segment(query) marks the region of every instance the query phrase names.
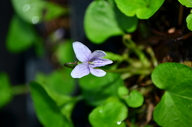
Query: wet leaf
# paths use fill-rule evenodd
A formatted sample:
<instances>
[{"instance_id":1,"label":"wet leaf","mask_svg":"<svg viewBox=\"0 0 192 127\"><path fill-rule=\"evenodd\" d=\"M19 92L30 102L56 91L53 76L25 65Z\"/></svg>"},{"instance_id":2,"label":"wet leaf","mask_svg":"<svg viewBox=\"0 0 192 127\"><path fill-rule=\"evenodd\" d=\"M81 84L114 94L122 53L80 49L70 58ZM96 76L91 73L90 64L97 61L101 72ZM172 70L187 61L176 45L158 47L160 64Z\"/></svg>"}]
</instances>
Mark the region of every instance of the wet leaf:
<instances>
[{"instance_id":1,"label":"wet leaf","mask_svg":"<svg viewBox=\"0 0 192 127\"><path fill-rule=\"evenodd\" d=\"M89 120L92 126L97 127L126 127L125 123L121 121L123 121L126 118L128 114L128 110L126 106L120 102L118 101L110 100L108 101L102 105L95 108L89 115Z\"/></svg>"}]
</instances>

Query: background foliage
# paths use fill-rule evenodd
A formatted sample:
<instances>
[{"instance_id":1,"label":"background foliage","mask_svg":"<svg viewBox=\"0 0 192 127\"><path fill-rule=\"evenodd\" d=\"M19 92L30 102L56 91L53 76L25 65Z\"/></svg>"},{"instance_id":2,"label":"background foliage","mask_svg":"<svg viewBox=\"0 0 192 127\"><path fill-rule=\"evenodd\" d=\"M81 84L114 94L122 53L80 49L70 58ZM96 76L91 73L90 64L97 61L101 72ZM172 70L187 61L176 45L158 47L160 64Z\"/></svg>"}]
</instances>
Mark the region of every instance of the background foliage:
<instances>
[{"instance_id":1,"label":"background foliage","mask_svg":"<svg viewBox=\"0 0 192 127\"><path fill-rule=\"evenodd\" d=\"M38 72L32 82L28 83L29 87L25 85L12 86L9 80L9 76L5 73L0 73L0 109L11 101L13 97L19 94L28 93L31 95L35 112L41 124L46 127L71 127L75 126L74 119L71 117L79 103L83 103L88 110L84 113L86 116L88 126L99 127L140 127L154 127L158 126L169 127L187 127L192 124L192 83L192 78L191 61L192 57L191 50L191 43L192 18L190 9L192 5L190 0L180 0L176 1L170 0L153 0L93 0L86 9L84 17L84 29L86 36L89 41L84 43L93 47L100 47L100 50L106 50L107 55L105 58L113 60L114 64L102 68L108 73L103 77L96 77L91 74L80 79L74 79L70 76L71 68L62 67L64 63L76 61L72 47L72 39L61 35L63 29L68 30L70 24L65 25L62 23L68 20L71 11L69 6L63 6L56 2L37 0L12 0L12 4L15 12L12 17L6 39L6 47L9 52L14 53L20 53L32 48L39 59L45 56L50 57L49 62L54 66L54 70L49 74ZM50 25L54 23L59 25ZM42 26L46 28L42 30Z\"/></svg>"}]
</instances>

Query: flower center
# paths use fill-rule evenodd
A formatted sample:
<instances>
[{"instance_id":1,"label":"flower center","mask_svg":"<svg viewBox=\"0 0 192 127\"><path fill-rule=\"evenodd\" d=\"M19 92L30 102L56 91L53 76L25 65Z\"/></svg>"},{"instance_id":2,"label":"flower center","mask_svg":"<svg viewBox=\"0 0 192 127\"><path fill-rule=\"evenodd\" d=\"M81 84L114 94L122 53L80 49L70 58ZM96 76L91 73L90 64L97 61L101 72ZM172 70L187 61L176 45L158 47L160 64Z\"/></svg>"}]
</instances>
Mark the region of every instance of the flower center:
<instances>
[{"instance_id":1,"label":"flower center","mask_svg":"<svg viewBox=\"0 0 192 127\"><path fill-rule=\"evenodd\" d=\"M91 61L87 62L92 65L94 65L94 62L89 62Z\"/></svg>"}]
</instances>

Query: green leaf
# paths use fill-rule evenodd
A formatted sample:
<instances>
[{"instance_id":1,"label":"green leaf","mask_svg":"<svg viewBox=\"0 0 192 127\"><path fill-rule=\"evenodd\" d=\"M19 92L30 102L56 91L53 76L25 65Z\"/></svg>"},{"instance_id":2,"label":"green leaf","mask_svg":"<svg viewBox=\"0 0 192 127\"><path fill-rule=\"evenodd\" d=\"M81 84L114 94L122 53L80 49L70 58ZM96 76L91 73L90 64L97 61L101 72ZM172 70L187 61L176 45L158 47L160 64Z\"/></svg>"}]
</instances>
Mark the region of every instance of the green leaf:
<instances>
[{"instance_id":1,"label":"green leaf","mask_svg":"<svg viewBox=\"0 0 192 127\"><path fill-rule=\"evenodd\" d=\"M131 107L135 108L139 107L143 104L144 98L141 93L135 90L133 90L133 92L132 90L128 96L127 96L125 100L129 107Z\"/></svg>"},{"instance_id":2,"label":"green leaf","mask_svg":"<svg viewBox=\"0 0 192 127\"><path fill-rule=\"evenodd\" d=\"M61 113L60 109L57 105L53 99L51 99L41 85L37 83L33 82L30 83L30 87L33 103L34 101L35 112L36 110L37 116L38 118L43 125L43 126L48 127L55 127L53 126L60 127L72 127L72 123L70 123L65 116Z\"/></svg>"},{"instance_id":3,"label":"green leaf","mask_svg":"<svg viewBox=\"0 0 192 127\"><path fill-rule=\"evenodd\" d=\"M60 6L59 5L52 2L47 2L45 8L46 11L44 19L47 21L52 20L53 20L53 19L65 14L68 14L68 9Z\"/></svg>"},{"instance_id":4,"label":"green leaf","mask_svg":"<svg viewBox=\"0 0 192 127\"><path fill-rule=\"evenodd\" d=\"M74 60L74 54L72 46L72 42L68 40L69 41L66 41L60 44L56 50L54 55L56 56L60 64L63 65L65 63L70 62L74 62L75 58Z\"/></svg>"},{"instance_id":5,"label":"green leaf","mask_svg":"<svg viewBox=\"0 0 192 127\"><path fill-rule=\"evenodd\" d=\"M95 108L89 115L89 120L92 126L97 127L126 127L125 123L121 121L123 121L126 118L128 114L128 110L126 106L118 101L114 101L108 101L104 104Z\"/></svg>"},{"instance_id":6,"label":"green leaf","mask_svg":"<svg viewBox=\"0 0 192 127\"><path fill-rule=\"evenodd\" d=\"M103 58L108 59L109 59L113 61L122 61L123 59L124 58L120 55L110 52L105 52L107 55Z\"/></svg>"},{"instance_id":7,"label":"green leaf","mask_svg":"<svg viewBox=\"0 0 192 127\"><path fill-rule=\"evenodd\" d=\"M192 14L189 14L186 19L188 29L192 31Z\"/></svg>"},{"instance_id":8,"label":"green leaf","mask_svg":"<svg viewBox=\"0 0 192 127\"><path fill-rule=\"evenodd\" d=\"M11 22L8 33L6 41L6 46L9 51L15 53L22 51L26 49L32 45L34 40L35 40L36 35L35 37L35 35L34 30L31 25L28 24L22 21L18 16L14 15L11 21Z\"/></svg>"},{"instance_id":9,"label":"green leaf","mask_svg":"<svg viewBox=\"0 0 192 127\"><path fill-rule=\"evenodd\" d=\"M147 19L151 17L161 6L163 4L164 0L115 0L115 1L117 4L117 6L124 14L128 16L132 16L136 15L138 18L143 19Z\"/></svg>"},{"instance_id":10,"label":"green leaf","mask_svg":"<svg viewBox=\"0 0 192 127\"><path fill-rule=\"evenodd\" d=\"M63 95L67 95L71 94L74 90L75 86L75 82L73 78L70 75L69 71L67 70L62 69L60 70L56 70L50 74L49 75L45 75L41 73L37 74L36 79L36 81L44 86L48 87L50 89L58 94Z\"/></svg>"},{"instance_id":11,"label":"green leaf","mask_svg":"<svg viewBox=\"0 0 192 127\"><path fill-rule=\"evenodd\" d=\"M109 4L109 3L103 0L95 0L97 1L93 1L88 7L85 14L84 22L84 26L85 32L88 38L94 43L98 44L102 43L107 39L112 36L121 35L123 34L123 32L119 27L116 21L115 15L112 8Z\"/></svg>"},{"instance_id":12,"label":"green leaf","mask_svg":"<svg viewBox=\"0 0 192 127\"><path fill-rule=\"evenodd\" d=\"M121 79L119 74L111 73L107 73L106 76L102 77L96 77L92 75L89 75L84 77L79 80L80 88L82 89L82 93L84 97L88 104L96 106L102 104L108 98L112 96L118 96L117 94L117 90L119 86L123 86L124 84L122 79Z\"/></svg>"},{"instance_id":13,"label":"green leaf","mask_svg":"<svg viewBox=\"0 0 192 127\"><path fill-rule=\"evenodd\" d=\"M191 78L192 73L192 69L191 68L181 64L177 63L165 63L161 64L155 68L152 74L152 81L158 88L166 90L160 102L156 107L153 114L154 115L154 119L160 126L167 127L176 127L178 126L187 127L192 124L192 105L192 86L191 81L192 83L192 76Z\"/></svg>"},{"instance_id":14,"label":"green leaf","mask_svg":"<svg viewBox=\"0 0 192 127\"><path fill-rule=\"evenodd\" d=\"M125 99L125 96L126 98L129 92L128 88L127 88L124 86L120 86L118 89L118 94L120 98Z\"/></svg>"},{"instance_id":15,"label":"green leaf","mask_svg":"<svg viewBox=\"0 0 192 127\"><path fill-rule=\"evenodd\" d=\"M113 0L109 0L109 2L112 7L115 14L116 19L119 27L123 30L129 33L132 32L134 32L136 30L138 23L138 18L135 16L131 17L127 16L119 10L117 6L116 5L115 1Z\"/></svg>"},{"instance_id":16,"label":"green leaf","mask_svg":"<svg viewBox=\"0 0 192 127\"><path fill-rule=\"evenodd\" d=\"M191 8L192 7L192 3L191 0L178 0L181 4L187 7Z\"/></svg>"},{"instance_id":17,"label":"green leaf","mask_svg":"<svg viewBox=\"0 0 192 127\"><path fill-rule=\"evenodd\" d=\"M42 21L43 20L51 20L63 14L67 13L67 11L66 9L59 6L51 2L46 1L42 0L12 0L12 3L15 10L20 17L27 22L32 24L36 24ZM45 15L44 13L45 10Z\"/></svg>"},{"instance_id":18,"label":"green leaf","mask_svg":"<svg viewBox=\"0 0 192 127\"><path fill-rule=\"evenodd\" d=\"M13 97L11 87L8 76L4 73L0 73L0 108L4 106L8 103L10 102Z\"/></svg>"},{"instance_id":19,"label":"green leaf","mask_svg":"<svg viewBox=\"0 0 192 127\"><path fill-rule=\"evenodd\" d=\"M45 5L46 2L42 0L12 0L12 3L14 8L18 15L22 17L22 19L23 19L29 23L33 24L37 24L38 23L42 20L43 14L43 9Z\"/></svg>"}]
</instances>

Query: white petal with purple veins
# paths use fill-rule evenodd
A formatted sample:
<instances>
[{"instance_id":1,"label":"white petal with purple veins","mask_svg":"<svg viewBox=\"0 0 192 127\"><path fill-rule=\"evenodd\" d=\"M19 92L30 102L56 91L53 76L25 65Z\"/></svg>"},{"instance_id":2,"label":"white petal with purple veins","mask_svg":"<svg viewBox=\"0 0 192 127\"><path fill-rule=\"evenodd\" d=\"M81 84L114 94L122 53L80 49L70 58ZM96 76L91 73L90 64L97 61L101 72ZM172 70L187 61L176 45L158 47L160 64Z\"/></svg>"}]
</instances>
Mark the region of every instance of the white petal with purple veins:
<instances>
[{"instance_id":1,"label":"white petal with purple veins","mask_svg":"<svg viewBox=\"0 0 192 127\"><path fill-rule=\"evenodd\" d=\"M72 70L71 75L73 78L80 78L89 74L90 73L88 65L88 63L84 63L76 65L76 67Z\"/></svg>"},{"instance_id":2,"label":"white petal with purple veins","mask_svg":"<svg viewBox=\"0 0 192 127\"><path fill-rule=\"evenodd\" d=\"M73 48L76 56L79 61L84 62L88 62L91 54L91 52L88 47L83 44L80 42L74 42L73 44Z\"/></svg>"},{"instance_id":3,"label":"white petal with purple veins","mask_svg":"<svg viewBox=\"0 0 192 127\"><path fill-rule=\"evenodd\" d=\"M102 77L106 75L106 72L100 69L95 69L91 67L90 66L90 70L91 74L92 74L98 77Z\"/></svg>"},{"instance_id":4,"label":"white petal with purple veins","mask_svg":"<svg viewBox=\"0 0 192 127\"><path fill-rule=\"evenodd\" d=\"M91 66L95 67L99 67L107 65L113 63L111 60L107 59L103 59L99 58L101 59L96 59L93 61L90 62L95 63Z\"/></svg>"},{"instance_id":5,"label":"white petal with purple veins","mask_svg":"<svg viewBox=\"0 0 192 127\"><path fill-rule=\"evenodd\" d=\"M98 58L101 58L107 55L104 51L98 50L95 51L91 54L89 59L92 60L94 60Z\"/></svg>"}]
</instances>

